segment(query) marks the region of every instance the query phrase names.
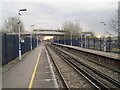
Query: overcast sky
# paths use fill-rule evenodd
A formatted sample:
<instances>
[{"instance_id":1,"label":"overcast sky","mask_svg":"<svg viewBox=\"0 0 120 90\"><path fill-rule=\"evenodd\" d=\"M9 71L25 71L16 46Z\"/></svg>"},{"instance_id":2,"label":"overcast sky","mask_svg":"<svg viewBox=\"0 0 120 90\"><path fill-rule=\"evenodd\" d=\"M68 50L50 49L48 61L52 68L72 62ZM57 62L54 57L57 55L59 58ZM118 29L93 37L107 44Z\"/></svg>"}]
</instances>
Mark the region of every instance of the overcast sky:
<instances>
[{"instance_id":1,"label":"overcast sky","mask_svg":"<svg viewBox=\"0 0 120 90\"><path fill-rule=\"evenodd\" d=\"M104 28L102 24L99 22L103 21L106 22L108 28L108 26L109 22L115 13L117 13L117 9L118 5L117 5L119 0L5 0L1 2L3 3L1 4L0 2L0 8L2 4L2 9L0 9L0 18L1 16L0 21L2 21L6 20L8 17L17 16L18 16L18 10L22 8L25 8L29 11L25 12L21 12L22 15L21 18L23 21L27 30L29 30L30 26L34 24L35 26L34 28L54 29L60 28L62 27L62 23L66 21L70 21L74 22L77 20L80 24L83 29L83 31L94 31L97 35L105 33L104 32ZM2 23L0 22L0 23L1 25Z\"/></svg>"}]
</instances>

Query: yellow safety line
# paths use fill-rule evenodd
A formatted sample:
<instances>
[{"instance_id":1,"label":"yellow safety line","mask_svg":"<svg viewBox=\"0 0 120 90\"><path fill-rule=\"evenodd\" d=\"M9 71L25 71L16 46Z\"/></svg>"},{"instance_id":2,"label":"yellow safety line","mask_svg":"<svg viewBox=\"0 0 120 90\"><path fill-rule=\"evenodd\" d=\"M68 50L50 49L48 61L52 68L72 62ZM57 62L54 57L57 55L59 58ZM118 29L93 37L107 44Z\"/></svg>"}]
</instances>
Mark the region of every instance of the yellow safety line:
<instances>
[{"instance_id":1,"label":"yellow safety line","mask_svg":"<svg viewBox=\"0 0 120 90\"><path fill-rule=\"evenodd\" d=\"M38 65L38 63L40 59L41 51L43 50L40 49L39 53L35 67L30 81L28 89L31 90L35 76Z\"/></svg>"}]
</instances>

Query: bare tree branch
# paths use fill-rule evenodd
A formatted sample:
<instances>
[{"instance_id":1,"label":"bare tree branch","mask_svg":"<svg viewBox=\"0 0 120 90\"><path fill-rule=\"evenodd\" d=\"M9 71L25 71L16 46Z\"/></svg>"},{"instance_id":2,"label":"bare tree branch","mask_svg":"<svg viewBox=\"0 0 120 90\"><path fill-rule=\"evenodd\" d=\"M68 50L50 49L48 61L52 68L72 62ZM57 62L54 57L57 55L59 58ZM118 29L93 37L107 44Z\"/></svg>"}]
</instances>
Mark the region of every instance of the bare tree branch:
<instances>
[{"instance_id":1,"label":"bare tree branch","mask_svg":"<svg viewBox=\"0 0 120 90\"><path fill-rule=\"evenodd\" d=\"M65 22L64 22L62 26L64 31L66 32L66 38L70 38L71 33L73 36L73 38L76 38L80 36L79 34L83 31L82 30L79 23L76 21L75 23L69 21Z\"/></svg>"},{"instance_id":2,"label":"bare tree branch","mask_svg":"<svg viewBox=\"0 0 120 90\"><path fill-rule=\"evenodd\" d=\"M114 14L110 21L109 25L110 31L108 32L115 32L113 33L118 34L118 15L116 14Z\"/></svg>"},{"instance_id":3,"label":"bare tree branch","mask_svg":"<svg viewBox=\"0 0 120 90\"><path fill-rule=\"evenodd\" d=\"M4 21L4 26L3 24L2 32L4 32L9 33L7 32L11 33L15 32L13 33L18 33L19 32L18 27L18 21L20 21L21 30L21 32L24 32L25 31L23 22L20 20L19 19L18 17L9 17L8 19Z\"/></svg>"}]
</instances>

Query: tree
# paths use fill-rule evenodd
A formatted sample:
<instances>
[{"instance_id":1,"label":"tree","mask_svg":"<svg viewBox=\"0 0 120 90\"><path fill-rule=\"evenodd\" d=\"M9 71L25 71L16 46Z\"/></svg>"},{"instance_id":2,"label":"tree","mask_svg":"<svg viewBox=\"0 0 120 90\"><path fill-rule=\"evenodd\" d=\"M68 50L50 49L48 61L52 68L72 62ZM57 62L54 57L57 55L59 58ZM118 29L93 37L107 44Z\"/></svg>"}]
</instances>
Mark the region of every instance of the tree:
<instances>
[{"instance_id":1,"label":"tree","mask_svg":"<svg viewBox=\"0 0 120 90\"><path fill-rule=\"evenodd\" d=\"M109 24L110 31L108 33L110 33L111 34L113 31L115 34L118 34L118 15L116 14L113 15L113 17L111 19ZM111 32L111 33L110 33Z\"/></svg>"},{"instance_id":2,"label":"tree","mask_svg":"<svg viewBox=\"0 0 120 90\"><path fill-rule=\"evenodd\" d=\"M70 21L66 21L68 22L64 22L62 26L62 27L65 32L65 34L66 38L70 38L71 33L74 39L75 38L76 38L80 36L79 34L83 31L82 30L79 23L77 21L74 23Z\"/></svg>"},{"instance_id":3,"label":"tree","mask_svg":"<svg viewBox=\"0 0 120 90\"><path fill-rule=\"evenodd\" d=\"M14 33L12 32L17 33L19 32L19 30L18 27L19 29L18 21L20 21L20 26L21 30L20 28L21 32L24 32L25 31L23 22L17 17L10 17L6 20L5 20L3 25L2 32L10 33Z\"/></svg>"},{"instance_id":4,"label":"tree","mask_svg":"<svg viewBox=\"0 0 120 90\"><path fill-rule=\"evenodd\" d=\"M117 34L115 35L119 35L117 36L118 38L118 44L119 54L120 52L120 17L117 16L120 16L120 10L119 8L117 14L115 14L112 18L110 22L110 26L111 30L115 32ZM118 59L120 59L120 55L118 55ZM119 78L120 80L120 75Z\"/></svg>"}]
</instances>

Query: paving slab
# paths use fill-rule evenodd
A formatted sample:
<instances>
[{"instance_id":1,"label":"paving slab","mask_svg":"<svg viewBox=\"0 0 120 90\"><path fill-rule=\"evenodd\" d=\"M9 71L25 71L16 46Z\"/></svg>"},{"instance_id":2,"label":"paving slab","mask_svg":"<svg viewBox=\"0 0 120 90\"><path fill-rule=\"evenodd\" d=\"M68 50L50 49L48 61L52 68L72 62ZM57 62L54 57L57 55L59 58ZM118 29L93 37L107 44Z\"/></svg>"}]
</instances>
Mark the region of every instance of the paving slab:
<instances>
[{"instance_id":1,"label":"paving slab","mask_svg":"<svg viewBox=\"0 0 120 90\"><path fill-rule=\"evenodd\" d=\"M2 73L2 88L28 88L29 83L34 69L38 56L38 54L42 45L39 46L33 50L26 56L20 61L14 65L9 69L6 71Z\"/></svg>"},{"instance_id":2,"label":"paving slab","mask_svg":"<svg viewBox=\"0 0 120 90\"><path fill-rule=\"evenodd\" d=\"M2 80L2 84L3 82L2 88L28 88L33 74L34 69L37 64L36 62L37 62L40 50L41 50L40 59L38 63L37 69L35 73L35 78L33 79L32 88L53 88L58 87L56 83L56 81L55 76L53 79L53 74L55 73L51 72L50 61L48 57L48 55L46 51L44 43L41 43L41 45L33 50L26 56L23 58L22 59L22 60L15 64L10 68L1 74L3 75Z\"/></svg>"},{"instance_id":3,"label":"paving slab","mask_svg":"<svg viewBox=\"0 0 120 90\"><path fill-rule=\"evenodd\" d=\"M66 47L67 47L75 49L82 51L83 51L95 54L107 57L120 60L119 55L120 57L119 53L114 53L101 51L89 49L79 47L75 46L66 45L62 44L55 43L53 44L60 45Z\"/></svg>"},{"instance_id":4,"label":"paving slab","mask_svg":"<svg viewBox=\"0 0 120 90\"><path fill-rule=\"evenodd\" d=\"M44 46L43 47L41 54L40 60L38 64L37 71L36 69L36 73L33 83L33 87L31 88L55 88L54 80L55 82L55 80L52 76L53 73L51 73L50 66L48 60L48 56L46 54L46 50Z\"/></svg>"}]
</instances>

